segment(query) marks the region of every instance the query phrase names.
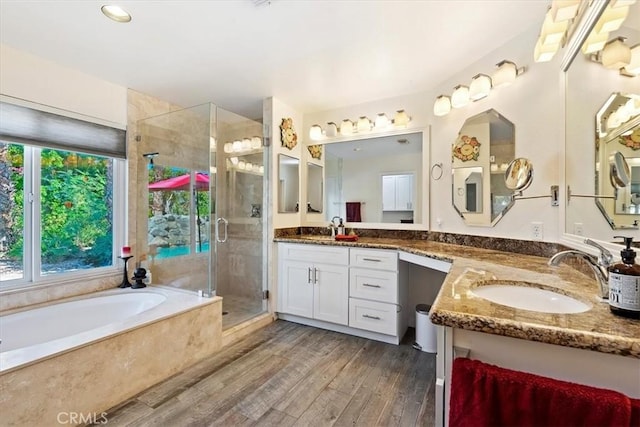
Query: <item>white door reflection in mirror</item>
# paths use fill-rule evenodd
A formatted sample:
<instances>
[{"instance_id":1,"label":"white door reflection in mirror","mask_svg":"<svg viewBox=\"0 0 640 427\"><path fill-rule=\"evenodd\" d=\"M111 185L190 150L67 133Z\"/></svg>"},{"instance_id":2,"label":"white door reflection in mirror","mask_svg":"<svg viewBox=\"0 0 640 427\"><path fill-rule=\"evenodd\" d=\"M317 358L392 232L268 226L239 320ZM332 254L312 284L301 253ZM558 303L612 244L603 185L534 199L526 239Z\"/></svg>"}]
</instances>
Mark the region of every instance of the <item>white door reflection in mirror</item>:
<instances>
[{"instance_id":1,"label":"white door reflection in mirror","mask_svg":"<svg viewBox=\"0 0 640 427\"><path fill-rule=\"evenodd\" d=\"M470 118L465 121L452 148L452 204L467 225L482 226L494 226L513 204L513 192L506 188L504 176L509 164L515 157L515 126L495 110L491 109Z\"/></svg>"}]
</instances>

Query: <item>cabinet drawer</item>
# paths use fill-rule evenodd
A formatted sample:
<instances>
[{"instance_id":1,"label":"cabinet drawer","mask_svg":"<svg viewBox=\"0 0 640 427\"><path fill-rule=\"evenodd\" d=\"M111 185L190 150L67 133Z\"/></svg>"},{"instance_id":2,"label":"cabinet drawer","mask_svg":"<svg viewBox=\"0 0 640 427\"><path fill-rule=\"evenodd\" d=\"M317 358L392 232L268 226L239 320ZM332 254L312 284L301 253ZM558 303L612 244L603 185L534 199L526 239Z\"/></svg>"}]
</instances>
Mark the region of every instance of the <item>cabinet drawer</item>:
<instances>
[{"instance_id":1,"label":"cabinet drawer","mask_svg":"<svg viewBox=\"0 0 640 427\"><path fill-rule=\"evenodd\" d=\"M349 260L348 252L348 248L337 247L318 245L279 243L279 257L283 260L287 260L308 261L312 263L323 263L337 265L347 265Z\"/></svg>"},{"instance_id":2,"label":"cabinet drawer","mask_svg":"<svg viewBox=\"0 0 640 427\"><path fill-rule=\"evenodd\" d=\"M350 297L360 298L390 303L398 303L398 281L396 272L356 268L350 268L350 281L349 283Z\"/></svg>"},{"instance_id":3,"label":"cabinet drawer","mask_svg":"<svg viewBox=\"0 0 640 427\"><path fill-rule=\"evenodd\" d=\"M356 249L350 249L350 265L353 267L361 267L392 271L397 271L398 267L398 255L396 250L388 250Z\"/></svg>"},{"instance_id":4,"label":"cabinet drawer","mask_svg":"<svg viewBox=\"0 0 640 427\"><path fill-rule=\"evenodd\" d=\"M363 300L355 298L349 298L349 326L352 327L395 336L397 333L399 315L397 312L397 306L392 304L388 304L372 301Z\"/></svg>"}]
</instances>

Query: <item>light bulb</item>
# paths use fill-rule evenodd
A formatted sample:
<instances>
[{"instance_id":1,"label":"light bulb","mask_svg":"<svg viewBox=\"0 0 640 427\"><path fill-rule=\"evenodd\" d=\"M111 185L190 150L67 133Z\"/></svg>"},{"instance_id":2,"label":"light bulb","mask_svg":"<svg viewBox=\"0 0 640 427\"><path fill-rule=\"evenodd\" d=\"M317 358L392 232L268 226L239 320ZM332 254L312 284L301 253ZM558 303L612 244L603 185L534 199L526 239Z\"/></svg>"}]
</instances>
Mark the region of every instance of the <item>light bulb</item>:
<instances>
[{"instance_id":1,"label":"light bulb","mask_svg":"<svg viewBox=\"0 0 640 427\"><path fill-rule=\"evenodd\" d=\"M358 121L357 124L357 128L358 132L363 132L372 130L371 129L371 121L365 116L361 116Z\"/></svg>"},{"instance_id":2,"label":"light bulb","mask_svg":"<svg viewBox=\"0 0 640 427\"><path fill-rule=\"evenodd\" d=\"M434 115L439 116L443 116L448 114L451 110L451 102L449 96L441 95L436 98L434 105Z\"/></svg>"},{"instance_id":3,"label":"light bulb","mask_svg":"<svg viewBox=\"0 0 640 427\"><path fill-rule=\"evenodd\" d=\"M325 132L325 135L328 137L333 137L337 136L338 132L338 130L337 125L333 122L328 122L327 124L327 128Z\"/></svg>"},{"instance_id":4,"label":"light bulb","mask_svg":"<svg viewBox=\"0 0 640 427\"><path fill-rule=\"evenodd\" d=\"M476 101L486 97L489 95L492 85L491 78L484 74L478 74L472 78L471 83L469 87L469 98L474 101Z\"/></svg>"},{"instance_id":5,"label":"light bulb","mask_svg":"<svg viewBox=\"0 0 640 427\"><path fill-rule=\"evenodd\" d=\"M541 39L537 40L534 50L534 62L547 62L551 60L555 55L560 48L560 44L549 44L547 45L543 44Z\"/></svg>"},{"instance_id":6,"label":"light bulb","mask_svg":"<svg viewBox=\"0 0 640 427\"><path fill-rule=\"evenodd\" d=\"M309 135L310 139L316 141L321 139L322 137L322 129L319 125L315 124L310 128Z\"/></svg>"},{"instance_id":7,"label":"light bulb","mask_svg":"<svg viewBox=\"0 0 640 427\"><path fill-rule=\"evenodd\" d=\"M469 88L463 85L459 85L455 87L451 97L451 103L452 107L456 108L460 108L466 106L469 102Z\"/></svg>"},{"instance_id":8,"label":"light bulb","mask_svg":"<svg viewBox=\"0 0 640 427\"><path fill-rule=\"evenodd\" d=\"M354 130L354 126L352 121L348 119L344 119L341 124L340 129L340 133L343 135L350 135L352 134Z\"/></svg>"},{"instance_id":9,"label":"light bulb","mask_svg":"<svg viewBox=\"0 0 640 427\"><path fill-rule=\"evenodd\" d=\"M505 86L513 83L518 75L518 72L516 64L510 61L504 60L497 64L497 69L494 73L492 77L493 87Z\"/></svg>"},{"instance_id":10,"label":"light bulb","mask_svg":"<svg viewBox=\"0 0 640 427\"><path fill-rule=\"evenodd\" d=\"M623 43L625 38L619 37L606 44L602 52L601 62L604 67L610 69L619 69L625 67L631 63L631 49Z\"/></svg>"},{"instance_id":11,"label":"light bulb","mask_svg":"<svg viewBox=\"0 0 640 427\"><path fill-rule=\"evenodd\" d=\"M398 110L395 115L394 118L394 125L397 127L402 127L406 126L410 122L410 118L404 110Z\"/></svg>"},{"instance_id":12,"label":"light bulb","mask_svg":"<svg viewBox=\"0 0 640 427\"><path fill-rule=\"evenodd\" d=\"M389 126L389 120L385 113L378 113L378 114L375 120L375 128L378 129L383 129Z\"/></svg>"},{"instance_id":13,"label":"light bulb","mask_svg":"<svg viewBox=\"0 0 640 427\"><path fill-rule=\"evenodd\" d=\"M260 137L256 136L255 136L251 138L251 148L255 150L256 149L260 149L262 145L262 141Z\"/></svg>"}]
</instances>

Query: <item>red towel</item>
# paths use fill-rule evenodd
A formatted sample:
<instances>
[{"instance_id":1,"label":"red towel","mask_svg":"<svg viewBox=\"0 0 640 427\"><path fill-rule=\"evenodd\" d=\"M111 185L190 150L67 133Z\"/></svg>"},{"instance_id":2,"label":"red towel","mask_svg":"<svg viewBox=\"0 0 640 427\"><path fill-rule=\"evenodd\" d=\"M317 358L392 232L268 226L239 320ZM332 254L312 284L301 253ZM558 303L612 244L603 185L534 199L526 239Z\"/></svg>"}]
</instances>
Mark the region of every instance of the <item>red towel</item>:
<instances>
[{"instance_id":1,"label":"red towel","mask_svg":"<svg viewBox=\"0 0 640 427\"><path fill-rule=\"evenodd\" d=\"M630 399L631 401L631 421L630 426L640 426L640 399Z\"/></svg>"},{"instance_id":2,"label":"red towel","mask_svg":"<svg viewBox=\"0 0 640 427\"><path fill-rule=\"evenodd\" d=\"M346 202L346 222L362 222L361 213L361 202Z\"/></svg>"},{"instance_id":3,"label":"red towel","mask_svg":"<svg viewBox=\"0 0 640 427\"><path fill-rule=\"evenodd\" d=\"M456 358L453 363L449 420L450 427L501 426L533 427L540 426L631 426L631 400L623 394L614 391L576 384L531 374L506 369L465 358Z\"/></svg>"}]
</instances>

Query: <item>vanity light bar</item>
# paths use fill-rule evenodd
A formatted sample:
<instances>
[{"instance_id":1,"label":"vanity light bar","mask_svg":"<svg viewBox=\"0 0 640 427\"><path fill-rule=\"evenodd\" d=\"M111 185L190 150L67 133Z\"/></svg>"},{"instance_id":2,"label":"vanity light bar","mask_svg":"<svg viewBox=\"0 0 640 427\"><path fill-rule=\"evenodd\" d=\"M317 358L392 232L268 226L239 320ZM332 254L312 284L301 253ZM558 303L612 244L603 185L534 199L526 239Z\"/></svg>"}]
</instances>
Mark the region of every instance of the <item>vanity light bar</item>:
<instances>
[{"instance_id":1,"label":"vanity light bar","mask_svg":"<svg viewBox=\"0 0 640 427\"><path fill-rule=\"evenodd\" d=\"M456 85L451 97L444 95L440 95L436 98L433 108L434 115L439 117L447 115L452 108L461 108L467 105L472 101L475 102L485 98L489 95L492 89L501 86L506 86L512 83L519 76L525 72L525 67L519 67L512 61L504 60L495 65L497 68L491 77L485 74L477 74L472 78L469 86L463 85Z\"/></svg>"},{"instance_id":2,"label":"vanity light bar","mask_svg":"<svg viewBox=\"0 0 640 427\"><path fill-rule=\"evenodd\" d=\"M366 116L360 116L358 120L354 122L348 118L341 121L339 128L335 122L328 122L325 130L318 124L312 125L309 130L309 136L310 140L315 141L341 136L347 136L355 134L366 134L389 130L390 127L402 128L407 126L411 121L411 117L403 110L398 110L391 121L385 113L378 113L374 122Z\"/></svg>"},{"instance_id":3,"label":"vanity light bar","mask_svg":"<svg viewBox=\"0 0 640 427\"><path fill-rule=\"evenodd\" d=\"M262 146L262 138L258 136L253 137L234 140L233 142L228 142L223 145L223 151L227 154L238 153L256 150L260 149Z\"/></svg>"}]
</instances>

